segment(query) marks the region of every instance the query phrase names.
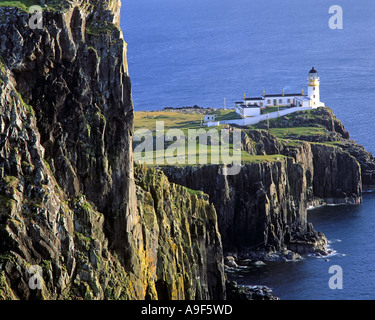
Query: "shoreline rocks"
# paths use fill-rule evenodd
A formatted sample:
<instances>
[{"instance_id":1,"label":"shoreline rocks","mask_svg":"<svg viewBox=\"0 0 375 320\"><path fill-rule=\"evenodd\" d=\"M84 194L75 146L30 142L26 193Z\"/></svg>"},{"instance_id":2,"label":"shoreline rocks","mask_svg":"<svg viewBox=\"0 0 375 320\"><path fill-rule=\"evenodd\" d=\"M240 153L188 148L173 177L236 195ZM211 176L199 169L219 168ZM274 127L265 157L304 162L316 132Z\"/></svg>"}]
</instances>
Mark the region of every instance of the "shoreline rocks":
<instances>
[{"instance_id":1,"label":"shoreline rocks","mask_svg":"<svg viewBox=\"0 0 375 320\"><path fill-rule=\"evenodd\" d=\"M273 290L266 286L256 285L246 286L248 285L239 285L234 281L228 281L226 285L227 294L228 300L281 300L273 294Z\"/></svg>"},{"instance_id":2,"label":"shoreline rocks","mask_svg":"<svg viewBox=\"0 0 375 320\"><path fill-rule=\"evenodd\" d=\"M193 190L199 190L207 193L218 214L219 228L222 237L224 252L240 251L250 248L275 252L287 249L299 254L314 253L325 255L327 242L323 234L317 232L307 218L307 211L312 207L343 204L360 204L362 200L362 174L361 169L364 165L355 157L355 152L350 153L338 146L327 144L301 141L291 144L279 139L268 132L249 129L243 129L242 134L242 149L252 155L269 155L280 154L284 156L277 160L242 164L240 173L235 176L224 176L220 174L220 165L211 165L176 167L166 166L161 168L171 182L183 185ZM349 142L349 136L338 119L336 119L329 108L313 111L319 123L339 136L340 143ZM294 120L302 126L305 120L303 114L294 116ZM365 162L374 159L357 151ZM305 125L312 125L311 114ZM367 174L373 165L367 164Z\"/></svg>"},{"instance_id":3,"label":"shoreline rocks","mask_svg":"<svg viewBox=\"0 0 375 320\"><path fill-rule=\"evenodd\" d=\"M224 263L227 268L232 269L240 268L246 266L262 266L267 265L267 262L285 262L298 261L303 260L303 256L301 254L288 250L274 252L262 250L251 250L247 251L236 252L227 253L224 257ZM326 254L316 253L317 256L328 255L328 251Z\"/></svg>"}]
</instances>

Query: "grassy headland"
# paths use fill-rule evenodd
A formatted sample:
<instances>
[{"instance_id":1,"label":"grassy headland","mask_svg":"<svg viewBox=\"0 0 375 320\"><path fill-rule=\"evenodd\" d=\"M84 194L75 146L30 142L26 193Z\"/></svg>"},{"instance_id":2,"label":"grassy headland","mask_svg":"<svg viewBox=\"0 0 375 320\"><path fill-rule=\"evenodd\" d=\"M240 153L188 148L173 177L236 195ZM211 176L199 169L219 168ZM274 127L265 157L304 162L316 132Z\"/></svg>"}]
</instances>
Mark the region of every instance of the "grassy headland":
<instances>
[{"instance_id":1,"label":"grassy headland","mask_svg":"<svg viewBox=\"0 0 375 320\"><path fill-rule=\"evenodd\" d=\"M185 113L183 109L174 110L150 111L135 112L134 130L150 130L154 139L156 135L156 122L163 122L165 134L169 129L181 129L185 137L188 137L189 130L197 130L202 129L208 132L208 128L203 123L203 114L189 110ZM324 128L320 127L292 127L290 128L273 128L268 131L284 142L288 143L287 139L295 139L297 141L301 135L324 135ZM186 138L184 149L184 154L185 158L177 158L177 149L173 154L169 154L169 157L165 156L165 160L178 160L178 164L169 164L172 165L189 165L187 160L196 157L196 163L202 163L199 160L199 150L202 141L196 142L196 150L191 150L188 146L188 138ZM241 148L241 164L269 162L279 161L286 157L282 154L260 155L253 155ZM215 120L219 121L226 120L239 119L240 117L236 114L234 110L227 110L220 109L210 112L215 115ZM213 148L208 143L207 150L207 164L217 163L217 158L221 164L222 160L220 151ZM149 162L148 166L155 166L151 163L160 163L161 157L164 157L164 153L161 154L155 151L156 148L143 159ZM209 128L215 129L220 132L220 130L230 128L227 124ZM165 143L164 147L166 151L172 143ZM231 156L233 153L233 146L231 143L229 146ZM254 130L262 130L254 127L252 126ZM134 143L134 147L140 143ZM146 154L142 152L142 157Z\"/></svg>"}]
</instances>

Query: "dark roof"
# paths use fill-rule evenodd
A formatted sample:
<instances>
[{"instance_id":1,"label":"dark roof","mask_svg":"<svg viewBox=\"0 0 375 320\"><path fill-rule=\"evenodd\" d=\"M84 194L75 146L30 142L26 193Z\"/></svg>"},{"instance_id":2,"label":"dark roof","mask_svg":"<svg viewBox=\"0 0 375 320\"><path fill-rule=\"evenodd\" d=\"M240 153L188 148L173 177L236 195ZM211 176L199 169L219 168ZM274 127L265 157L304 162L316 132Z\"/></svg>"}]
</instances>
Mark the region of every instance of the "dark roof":
<instances>
[{"instance_id":1,"label":"dark roof","mask_svg":"<svg viewBox=\"0 0 375 320\"><path fill-rule=\"evenodd\" d=\"M246 98L244 99L249 101L250 100L261 100L264 98L262 97L254 97L252 98Z\"/></svg>"},{"instance_id":2,"label":"dark roof","mask_svg":"<svg viewBox=\"0 0 375 320\"><path fill-rule=\"evenodd\" d=\"M307 95L300 93L296 93L298 94L284 94L284 97L301 96L305 96ZM269 95L265 95L265 97L283 97L283 95L281 94L273 94Z\"/></svg>"},{"instance_id":3,"label":"dark roof","mask_svg":"<svg viewBox=\"0 0 375 320\"><path fill-rule=\"evenodd\" d=\"M313 66L309 73L311 74L312 73L318 73Z\"/></svg>"}]
</instances>

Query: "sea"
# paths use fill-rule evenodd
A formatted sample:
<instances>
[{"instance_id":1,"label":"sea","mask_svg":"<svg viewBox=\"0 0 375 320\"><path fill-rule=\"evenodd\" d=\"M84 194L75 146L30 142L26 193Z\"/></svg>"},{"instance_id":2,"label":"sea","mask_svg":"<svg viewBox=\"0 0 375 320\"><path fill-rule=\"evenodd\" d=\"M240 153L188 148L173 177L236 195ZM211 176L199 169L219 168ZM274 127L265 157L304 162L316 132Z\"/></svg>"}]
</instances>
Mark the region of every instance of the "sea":
<instances>
[{"instance_id":1,"label":"sea","mask_svg":"<svg viewBox=\"0 0 375 320\"><path fill-rule=\"evenodd\" d=\"M374 121L375 116L375 0L210 0L125 0L121 10L121 25L128 48L127 54L132 87L132 93L135 111L158 110L168 107L195 106L221 108L230 108L245 95L259 97L265 89L266 94L291 93L307 92L307 74L313 65L318 72L321 80L320 90L321 99L342 122L354 140L375 155ZM375 300L375 193L364 193L362 204L323 207L309 210L308 217L317 231L323 232L330 242L331 255L327 257L304 256L302 261L276 263L266 262L265 266L250 267L230 276L241 285L267 285L283 300ZM335 5L341 10L330 11L330 7ZM333 29L335 24L339 26L342 20L342 29ZM340 285L332 286L332 282Z\"/></svg>"}]
</instances>

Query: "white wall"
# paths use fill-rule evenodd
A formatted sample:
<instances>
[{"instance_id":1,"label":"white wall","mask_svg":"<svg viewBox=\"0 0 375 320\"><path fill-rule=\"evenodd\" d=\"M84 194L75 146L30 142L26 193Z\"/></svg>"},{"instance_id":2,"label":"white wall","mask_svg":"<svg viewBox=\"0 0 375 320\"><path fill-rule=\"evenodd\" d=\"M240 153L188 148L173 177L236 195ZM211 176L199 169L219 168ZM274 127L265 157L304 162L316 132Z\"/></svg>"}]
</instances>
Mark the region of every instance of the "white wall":
<instances>
[{"instance_id":1,"label":"white wall","mask_svg":"<svg viewBox=\"0 0 375 320\"><path fill-rule=\"evenodd\" d=\"M243 113L243 108L237 105L235 108L236 113L242 117L240 118L244 118Z\"/></svg>"},{"instance_id":2,"label":"white wall","mask_svg":"<svg viewBox=\"0 0 375 320\"><path fill-rule=\"evenodd\" d=\"M204 116L204 122L213 121L215 120L215 115L208 115Z\"/></svg>"},{"instance_id":3,"label":"white wall","mask_svg":"<svg viewBox=\"0 0 375 320\"><path fill-rule=\"evenodd\" d=\"M310 107L292 107L294 108L289 108L278 112L274 112L257 116L256 116L249 118L234 120L228 120L217 122L213 122L211 123L216 123L212 125L227 124L236 124L242 126L251 125L256 124L261 121L267 120L268 115L269 119L273 119L292 113L300 111L309 110L313 109Z\"/></svg>"},{"instance_id":4,"label":"white wall","mask_svg":"<svg viewBox=\"0 0 375 320\"><path fill-rule=\"evenodd\" d=\"M259 108L244 108L244 116L247 117L257 116L261 114L261 109Z\"/></svg>"},{"instance_id":5,"label":"white wall","mask_svg":"<svg viewBox=\"0 0 375 320\"><path fill-rule=\"evenodd\" d=\"M266 97L265 99L255 100L251 100L245 101L246 105L251 105L256 104L260 106L261 102L263 105L262 107L267 107L274 106L274 99L276 99L276 105L283 106L289 106L293 104L294 102L294 98L299 96L285 96L279 95L281 96L273 97ZM269 103L268 101L269 99ZM280 101L281 99L281 103ZM288 101L289 99L289 103Z\"/></svg>"},{"instance_id":6,"label":"white wall","mask_svg":"<svg viewBox=\"0 0 375 320\"><path fill-rule=\"evenodd\" d=\"M308 83L308 97L312 100L311 107L316 108L320 106L320 77L319 79L318 75L309 75L308 78L309 82Z\"/></svg>"},{"instance_id":7,"label":"white wall","mask_svg":"<svg viewBox=\"0 0 375 320\"><path fill-rule=\"evenodd\" d=\"M295 96L279 96L277 97L266 97L264 101L265 101L265 105L268 107L270 106L274 106L274 99L276 99L276 105L283 106L288 106L293 105ZM270 103L268 103L268 100L270 100ZM290 102L287 101L290 100ZM281 99L281 103L280 101Z\"/></svg>"},{"instance_id":8,"label":"white wall","mask_svg":"<svg viewBox=\"0 0 375 320\"><path fill-rule=\"evenodd\" d=\"M311 104L311 101L305 98L296 98L296 105L300 107L311 107L310 102Z\"/></svg>"},{"instance_id":9,"label":"white wall","mask_svg":"<svg viewBox=\"0 0 375 320\"><path fill-rule=\"evenodd\" d=\"M221 124L219 123L225 123L223 122L215 121L217 122L210 122L206 123L207 127L218 126Z\"/></svg>"}]
</instances>

